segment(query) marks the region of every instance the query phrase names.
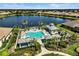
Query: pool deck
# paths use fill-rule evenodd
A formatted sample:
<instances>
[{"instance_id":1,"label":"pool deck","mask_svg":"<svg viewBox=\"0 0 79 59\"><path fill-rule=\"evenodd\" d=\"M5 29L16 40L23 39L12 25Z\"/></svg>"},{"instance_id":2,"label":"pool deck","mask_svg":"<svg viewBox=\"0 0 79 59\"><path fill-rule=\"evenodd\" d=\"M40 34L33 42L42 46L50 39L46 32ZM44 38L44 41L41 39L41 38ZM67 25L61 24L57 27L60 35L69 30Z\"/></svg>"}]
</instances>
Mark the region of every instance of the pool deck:
<instances>
[{"instance_id":1,"label":"pool deck","mask_svg":"<svg viewBox=\"0 0 79 59\"><path fill-rule=\"evenodd\" d=\"M39 29L33 30L34 29L26 30L26 31L24 31L22 30L20 33L17 34L20 36L20 38L17 37L16 43L30 42L30 41L35 40L34 38L26 38L26 37L23 37L25 35L25 33L27 33L27 32L39 32L40 31L40 32L43 32L44 34L45 35L44 37L41 38L38 38L38 39L44 39L45 38L45 36L50 36L48 35L49 33L44 30L42 30L43 29L39 30ZM37 39L37 38L36 38Z\"/></svg>"}]
</instances>

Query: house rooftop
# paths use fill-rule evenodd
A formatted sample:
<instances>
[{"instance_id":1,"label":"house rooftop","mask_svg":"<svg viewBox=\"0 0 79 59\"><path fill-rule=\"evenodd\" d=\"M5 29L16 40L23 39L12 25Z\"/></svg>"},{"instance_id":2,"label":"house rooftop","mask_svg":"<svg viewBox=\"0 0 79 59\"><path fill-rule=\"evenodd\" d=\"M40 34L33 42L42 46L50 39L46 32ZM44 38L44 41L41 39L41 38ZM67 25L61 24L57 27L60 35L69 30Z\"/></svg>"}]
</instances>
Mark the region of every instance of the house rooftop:
<instances>
[{"instance_id":1,"label":"house rooftop","mask_svg":"<svg viewBox=\"0 0 79 59\"><path fill-rule=\"evenodd\" d=\"M73 27L74 28L75 27L79 27L79 21L68 21L70 22L61 23L66 26Z\"/></svg>"},{"instance_id":2,"label":"house rooftop","mask_svg":"<svg viewBox=\"0 0 79 59\"><path fill-rule=\"evenodd\" d=\"M6 28L0 27L0 41L1 39L1 38L5 37L11 32L12 28Z\"/></svg>"},{"instance_id":3,"label":"house rooftop","mask_svg":"<svg viewBox=\"0 0 79 59\"><path fill-rule=\"evenodd\" d=\"M20 43L31 42L31 39L29 38L23 39L25 38L19 38L21 39L17 39L17 43Z\"/></svg>"},{"instance_id":4,"label":"house rooftop","mask_svg":"<svg viewBox=\"0 0 79 59\"><path fill-rule=\"evenodd\" d=\"M50 24L46 26L48 27L47 28L51 30L57 30L58 28L53 25L55 24Z\"/></svg>"}]
</instances>

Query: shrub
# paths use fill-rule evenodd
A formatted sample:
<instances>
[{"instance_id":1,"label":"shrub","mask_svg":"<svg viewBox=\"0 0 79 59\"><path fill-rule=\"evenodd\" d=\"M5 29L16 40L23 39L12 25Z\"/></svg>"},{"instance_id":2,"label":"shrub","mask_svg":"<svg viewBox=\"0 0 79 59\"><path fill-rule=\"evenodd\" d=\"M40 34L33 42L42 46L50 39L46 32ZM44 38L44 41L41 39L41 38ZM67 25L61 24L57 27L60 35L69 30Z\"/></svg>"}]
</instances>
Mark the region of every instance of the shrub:
<instances>
[{"instance_id":1,"label":"shrub","mask_svg":"<svg viewBox=\"0 0 79 59\"><path fill-rule=\"evenodd\" d=\"M77 47L76 50L77 53L79 53L79 47Z\"/></svg>"}]
</instances>

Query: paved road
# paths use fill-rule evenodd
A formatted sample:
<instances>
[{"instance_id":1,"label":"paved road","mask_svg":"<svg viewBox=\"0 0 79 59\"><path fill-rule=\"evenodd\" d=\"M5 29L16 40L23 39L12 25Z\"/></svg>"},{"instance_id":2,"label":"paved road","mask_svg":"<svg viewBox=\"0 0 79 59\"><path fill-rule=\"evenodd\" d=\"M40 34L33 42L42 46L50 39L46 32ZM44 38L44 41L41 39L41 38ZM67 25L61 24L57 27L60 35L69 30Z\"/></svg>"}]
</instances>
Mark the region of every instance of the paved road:
<instances>
[{"instance_id":1,"label":"paved road","mask_svg":"<svg viewBox=\"0 0 79 59\"><path fill-rule=\"evenodd\" d=\"M62 55L67 56L71 56L67 54L62 52L56 51L50 51L45 48L41 40L37 40L37 42L39 42L41 46L41 51L42 49L41 53L40 53L35 56L41 56L45 54L49 54L52 53Z\"/></svg>"}]
</instances>

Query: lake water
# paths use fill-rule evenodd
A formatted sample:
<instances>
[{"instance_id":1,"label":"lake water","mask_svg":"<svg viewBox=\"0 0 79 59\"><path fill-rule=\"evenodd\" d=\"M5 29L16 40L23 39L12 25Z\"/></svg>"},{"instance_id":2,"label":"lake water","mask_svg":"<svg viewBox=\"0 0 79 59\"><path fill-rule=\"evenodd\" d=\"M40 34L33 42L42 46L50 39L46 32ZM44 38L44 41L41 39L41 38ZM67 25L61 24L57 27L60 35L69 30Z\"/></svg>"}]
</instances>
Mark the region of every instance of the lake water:
<instances>
[{"instance_id":1,"label":"lake water","mask_svg":"<svg viewBox=\"0 0 79 59\"><path fill-rule=\"evenodd\" d=\"M43 16L12 16L8 17L0 19L0 27L13 27L13 26L18 24L19 26L23 26L22 23L23 20L27 20L28 22L27 26L35 26L40 24L40 22L43 22L44 24L55 23L63 23L67 21L67 19L63 19L51 17Z\"/></svg>"}]
</instances>

